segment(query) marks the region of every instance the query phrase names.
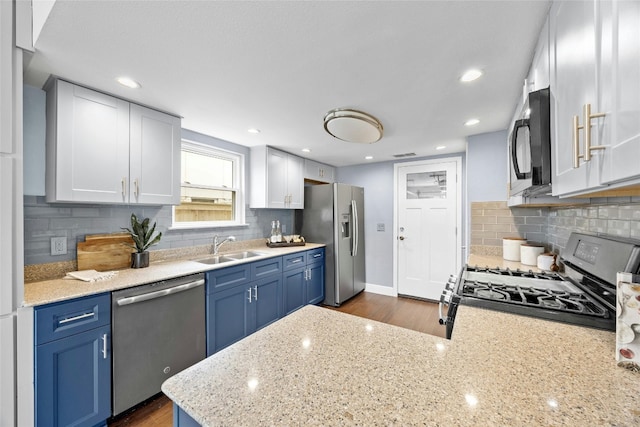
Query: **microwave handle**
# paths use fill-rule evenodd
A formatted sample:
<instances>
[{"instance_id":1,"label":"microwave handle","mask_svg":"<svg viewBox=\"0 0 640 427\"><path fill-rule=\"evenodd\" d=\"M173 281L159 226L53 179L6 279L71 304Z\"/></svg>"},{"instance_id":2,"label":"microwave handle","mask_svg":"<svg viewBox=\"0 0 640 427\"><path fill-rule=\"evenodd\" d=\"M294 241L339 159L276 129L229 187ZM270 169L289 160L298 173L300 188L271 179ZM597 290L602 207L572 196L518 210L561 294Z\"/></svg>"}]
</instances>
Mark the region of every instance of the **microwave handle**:
<instances>
[{"instance_id":1,"label":"microwave handle","mask_svg":"<svg viewBox=\"0 0 640 427\"><path fill-rule=\"evenodd\" d=\"M529 127L529 119L522 119L515 122L511 140L511 157L513 168L515 174L517 179L523 179L528 178L527 174L520 172L520 169L517 158L517 149L516 145L517 139L518 129L522 127Z\"/></svg>"}]
</instances>

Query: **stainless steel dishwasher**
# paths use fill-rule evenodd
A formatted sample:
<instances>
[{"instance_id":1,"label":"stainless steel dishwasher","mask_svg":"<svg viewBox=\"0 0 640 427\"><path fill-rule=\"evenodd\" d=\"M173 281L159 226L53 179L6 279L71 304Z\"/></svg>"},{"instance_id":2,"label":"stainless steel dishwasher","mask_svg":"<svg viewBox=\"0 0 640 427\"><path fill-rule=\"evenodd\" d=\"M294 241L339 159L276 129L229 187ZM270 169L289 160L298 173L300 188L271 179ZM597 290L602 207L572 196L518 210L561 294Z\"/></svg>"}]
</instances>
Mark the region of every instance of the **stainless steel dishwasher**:
<instances>
[{"instance_id":1,"label":"stainless steel dishwasher","mask_svg":"<svg viewBox=\"0 0 640 427\"><path fill-rule=\"evenodd\" d=\"M117 415L156 394L161 391L161 385L166 379L205 358L206 354L204 274L196 274L118 291L112 293L112 342L113 376L112 386L113 404L113 415Z\"/></svg>"}]
</instances>

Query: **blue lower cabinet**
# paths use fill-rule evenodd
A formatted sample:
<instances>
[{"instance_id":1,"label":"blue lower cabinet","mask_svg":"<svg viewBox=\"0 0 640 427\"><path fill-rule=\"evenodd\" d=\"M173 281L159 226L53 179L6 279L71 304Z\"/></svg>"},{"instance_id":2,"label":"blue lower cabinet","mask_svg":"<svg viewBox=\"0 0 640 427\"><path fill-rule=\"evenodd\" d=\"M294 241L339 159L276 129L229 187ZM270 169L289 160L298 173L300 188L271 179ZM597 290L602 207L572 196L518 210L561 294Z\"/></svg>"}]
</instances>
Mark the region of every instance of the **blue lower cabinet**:
<instances>
[{"instance_id":1,"label":"blue lower cabinet","mask_svg":"<svg viewBox=\"0 0 640 427\"><path fill-rule=\"evenodd\" d=\"M238 267L223 268L206 272L207 290L206 308L207 328L207 357L236 342L259 329L277 320L282 317L282 257L277 257L243 265L245 269L251 272L247 280L243 280L238 284L230 286L220 278L230 277L226 270L235 269L239 271Z\"/></svg>"},{"instance_id":2,"label":"blue lower cabinet","mask_svg":"<svg viewBox=\"0 0 640 427\"><path fill-rule=\"evenodd\" d=\"M283 274L284 302L284 314L285 316L293 312L306 305L306 284L307 270L305 265L303 267L287 271Z\"/></svg>"},{"instance_id":3,"label":"blue lower cabinet","mask_svg":"<svg viewBox=\"0 0 640 427\"><path fill-rule=\"evenodd\" d=\"M243 338L248 334L249 315L249 309L250 287L247 285L240 285L215 293L207 294L206 308L207 328L207 356L211 355Z\"/></svg>"},{"instance_id":4,"label":"blue lower cabinet","mask_svg":"<svg viewBox=\"0 0 640 427\"><path fill-rule=\"evenodd\" d=\"M320 248L279 257L274 257L238 266L218 268L205 273L207 292L206 305L207 339L207 357L215 353L307 304L316 304L324 301L324 248Z\"/></svg>"},{"instance_id":5,"label":"blue lower cabinet","mask_svg":"<svg viewBox=\"0 0 640 427\"><path fill-rule=\"evenodd\" d=\"M252 283L253 287L253 298L251 312L254 314L249 334L266 326L282 317L282 276L279 274Z\"/></svg>"},{"instance_id":6,"label":"blue lower cabinet","mask_svg":"<svg viewBox=\"0 0 640 427\"><path fill-rule=\"evenodd\" d=\"M173 427L200 427L201 425L197 422L180 407L174 403L173 406Z\"/></svg>"},{"instance_id":7,"label":"blue lower cabinet","mask_svg":"<svg viewBox=\"0 0 640 427\"><path fill-rule=\"evenodd\" d=\"M324 300L325 292L324 262L319 262L311 264L307 267L308 273L306 285L306 300L308 304L316 304L320 303Z\"/></svg>"},{"instance_id":8,"label":"blue lower cabinet","mask_svg":"<svg viewBox=\"0 0 640 427\"><path fill-rule=\"evenodd\" d=\"M35 422L36 426L58 427L67 426L86 427L106 424L106 419L111 416L111 337L110 294L106 293L94 296L36 307L35 312L35 347L34 351L35 405Z\"/></svg>"}]
</instances>

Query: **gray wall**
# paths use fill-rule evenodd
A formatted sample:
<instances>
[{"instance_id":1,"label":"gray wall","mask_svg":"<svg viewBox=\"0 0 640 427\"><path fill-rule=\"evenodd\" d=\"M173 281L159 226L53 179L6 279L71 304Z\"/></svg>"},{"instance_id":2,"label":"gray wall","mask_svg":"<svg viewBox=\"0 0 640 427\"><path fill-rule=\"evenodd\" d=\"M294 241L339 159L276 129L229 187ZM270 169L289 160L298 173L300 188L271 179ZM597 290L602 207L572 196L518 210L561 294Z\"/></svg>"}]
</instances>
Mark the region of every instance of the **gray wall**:
<instances>
[{"instance_id":1,"label":"gray wall","mask_svg":"<svg viewBox=\"0 0 640 427\"><path fill-rule=\"evenodd\" d=\"M365 239L366 261L366 282L369 284L388 287L393 287L393 248L395 243L393 239L393 232L394 220L393 216L394 204L394 164L414 161L461 156L463 175L462 180L464 184L465 158L465 153L454 153L441 156L414 158L398 161L392 161L337 168L337 182L363 187L365 191ZM462 202L464 207L465 199L465 189L462 185ZM384 225L384 231L377 231L379 223ZM463 212L463 225L465 221Z\"/></svg>"},{"instance_id":2,"label":"gray wall","mask_svg":"<svg viewBox=\"0 0 640 427\"><path fill-rule=\"evenodd\" d=\"M479 201L503 201L507 200L508 165L507 160L507 130L470 136L467 139L467 179L468 203Z\"/></svg>"},{"instance_id":3,"label":"gray wall","mask_svg":"<svg viewBox=\"0 0 640 427\"><path fill-rule=\"evenodd\" d=\"M120 232L122 227L128 227L131 213L157 221L157 229L163 233L162 241L151 249L165 249L207 244L211 244L214 235L218 234L222 236L234 235L240 240L256 239L268 236L270 232L271 219L280 219L285 233L291 232L293 225L293 210L257 209L252 210L246 207L246 226L184 230L168 230L171 224L172 210L170 206L106 205L74 204L48 204L42 196L24 196L24 232L25 265L74 260L76 256L76 243L84 240L85 234L95 234ZM249 148L183 129L182 138L245 154L245 162L248 169L249 163ZM67 237L67 254L55 256L50 255L50 237ZM248 186L248 170L245 168L245 190ZM249 195L247 190L245 202Z\"/></svg>"},{"instance_id":4,"label":"gray wall","mask_svg":"<svg viewBox=\"0 0 640 427\"><path fill-rule=\"evenodd\" d=\"M471 203L483 201L507 201L508 168L507 157L508 146L507 141L508 136L507 130L469 136L467 140L466 195L465 213L463 217L464 230L471 230ZM463 252L463 261L467 259L470 252L471 238L470 233L464 233L463 244L466 248Z\"/></svg>"}]
</instances>

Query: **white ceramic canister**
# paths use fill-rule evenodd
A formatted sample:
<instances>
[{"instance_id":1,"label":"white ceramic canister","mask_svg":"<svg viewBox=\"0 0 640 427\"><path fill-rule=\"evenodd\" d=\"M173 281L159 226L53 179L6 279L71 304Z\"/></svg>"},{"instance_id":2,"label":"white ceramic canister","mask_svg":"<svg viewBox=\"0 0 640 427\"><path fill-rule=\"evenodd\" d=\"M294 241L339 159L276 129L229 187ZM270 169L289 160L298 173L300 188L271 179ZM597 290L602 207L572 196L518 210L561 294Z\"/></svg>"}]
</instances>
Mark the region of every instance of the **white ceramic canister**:
<instances>
[{"instance_id":1,"label":"white ceramic canister","mask_svg":"<svg viewBox=\"0 0 640 427\"><path fill-rule=\"evenodd\" d=\"M520 248L521 253L520 256L521 260L519 261L523 264L528 265L537 266L537 260L538 256L544 252L544 246L539 244L531 243L523 243Z\"/></svg>"},{"instance_id":2,"label":"white ceramic canister","mask_svg":"<svg viewBox=\"0 0 640 427\"><path fill-rule=\"evenodd\" d=\"M554 260L554 254L552 253L543 253L537 256L537 267L541 270L547 271L551 271L551 265L553 264Z\"/></svg>"},{"instance_id":3,"label":"white ceramic canister","mask_svg":"<svg viewBox=\"0 0 640 427\"><path fill-rule=\"evenodd\" d=\"M526 239L518 237L504 237L503 240L503 259L511 261L520 261L521 255L520 246L525 243L526 243Z\"/></svg>"}]
</instances>

